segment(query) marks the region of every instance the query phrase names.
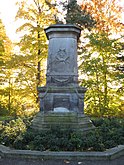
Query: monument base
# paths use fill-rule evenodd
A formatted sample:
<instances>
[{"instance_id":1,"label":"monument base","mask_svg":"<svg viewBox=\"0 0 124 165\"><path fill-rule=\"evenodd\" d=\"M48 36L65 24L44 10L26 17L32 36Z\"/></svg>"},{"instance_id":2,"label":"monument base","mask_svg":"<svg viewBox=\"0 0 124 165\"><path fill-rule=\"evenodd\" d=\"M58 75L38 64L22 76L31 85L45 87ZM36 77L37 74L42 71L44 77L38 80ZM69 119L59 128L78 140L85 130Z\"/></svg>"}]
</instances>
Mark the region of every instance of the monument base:
<instances>
[{"instance_id":1,"label":"monument base","mask_svg":"<svg viewBox=\"0 0 124 165\"><path fill-rule=\"evenodd\" d=\"M56 86L42 87L38 87L39 96L40 102L40 110L46 113L53 111L54 109L59 107L67 109L71 112L83 113L84 111L84 95L86 91L86 88L84 87L77 86L77 87L73 85L74 86L69 85L71 86Z\"/></svg>"},{"instance_id":2,"label":"monument base","mask_svg":"<svg viewBox=\"0 0 124 165\"><path fill-rule=\"evenodd\" d=\"M31 128L35 130L41 131L42 130L49 130L54 127L60 127L60 129L70 129L74 130L83 131L83 132L91 130L95 128L92 122L89 117L83 114L79 114L74 112L56 112L52 111L48 113L39 112L36 116L35 116L33 121L32 124Z\"/></svg>"}]
</instances>

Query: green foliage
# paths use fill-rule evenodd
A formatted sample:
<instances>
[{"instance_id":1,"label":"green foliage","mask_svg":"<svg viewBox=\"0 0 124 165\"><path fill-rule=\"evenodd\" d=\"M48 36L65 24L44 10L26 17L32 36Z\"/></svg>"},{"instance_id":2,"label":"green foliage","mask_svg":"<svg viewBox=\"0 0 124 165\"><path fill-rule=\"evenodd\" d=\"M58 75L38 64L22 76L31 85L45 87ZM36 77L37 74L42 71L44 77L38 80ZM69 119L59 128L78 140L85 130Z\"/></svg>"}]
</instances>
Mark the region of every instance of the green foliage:
<instances>
[{"instance_id":1,"label":"green foliage","mask_svg":"<svg viewBox=\"0 0 124 165\"><path fill-rule=\"evenodd\" d=\"M1 115L5 115L9 113L11 101L10 100L11 90L11 86L9 82L10 82L10 78L12 74L12 69L10 69L9 61L11 60L12 56L12 44L7 35L6 34L5 28L0 18L0 111Z\"/></svg>"},{"instance_id":2,"label":"green foliage","mask_svg":"<svg viewBox=\"0 0 124 165\"><path fill-rule=\"evenodd\" d=\"M86 113L91 115L98 116L120 116L124 115L124 111L121 111L122 98L123 92L117 92L121 85L122 86L123 86L122 82L118 77L118 70L117 72L116 68L118 65L116 56L121 52L122 48L121 44L119 39L111 39L109 35L107 33L103 32L99 32L97 33L91 33L91 34L87 36L89 40L88 44L86 44L86 47L87 51L83 52L81 59L83 61L81 65L80 64L80 69L87 79L82 82L82 85L87 87L88 89L85 100L86 104Z\"/></svg>"},{"instance_id":3,"label":"green foliage","mask_svg":"<svg viewBox=\"0 0 124 165\"><path fill-rule=\"evenodd\" d=\"M0 102L0 116L5 116L9 114L9 112L4 105Z\"/></svg>"},{"instance_id":4,"label":"green foliage","mask_svg":"<svg viewBox=\"0 0 124 165\"><path fill-rule=\"evenodd\" d=\"M48 150L53 151L103 151L109 148L111 148L121 144L124 145L124 123L123 119L111 118L106 118L94 119L93 122L96 127L97 128L87 133L83 133L78 131L74 131L70 129L64 129L66 130L59 129L62 127L54 127L50 129L52 130L46 131L37 131L30 129L26 130L26 125L30 125L31 118L29 121L29 119L23 120L19 118L20 119L10 121L8 124L3 125L3 127L0 131L1 135L0 136L0 140L1 144L5 144L5 145L13 147L17 149L22 149L37 150L44 151Z\"/></svg>"},{"instance_id":5,"label":"green foliage","mask_svg":"<svg viewBox=\"0 0 124 165\"><path fill-rule=\"evenodd\" d=\"M17 141L17 136L19 139L20 135L24 134L26 130L26 126L22 119L20 118L19 118L15 120L12 120L4 125L3 126L2 130L1 131L0 142L3 144L11 146L14 142L16 139Z\"/></svg>"},{"instance_id":6,"label":"green foliage","mask_svg":"<svg viewBox=\"0 0 124 165\"><path fill-rule=\"evenodd\" d=\"M108 148L116 146L119 144L124 144L124 123L123 119L111 118L107 119L101 119L101 122L99 130L100 132L100 136L102 136L102 139L104 143L105 148ZM99 120L98 122L97 120L97 126L98 124Z\"/></svg>"},{"instance_id":7,"label":"green foliage","mask_svg":"<svg viewBox=\"0 0 124 165\"><path fill-rule=\"evenodd\" d=\"M37 87L42 84L42 85L45 84L45 65L47 54L47 50L48 48L46 36L44 32L44 28L48 26L50 24L54 23L54 19L51 15L50 13L53 12L54 14L53 6L49 7L46 2L45 0L33 0L31 4L30 1L26 1L22 0L18 2L17 1L18 11L16 16L16 20L21 19L25 22L17 29L18 34L20 31L23 35L18 43L16 43L16 47L20 49L13 55L11 61L10 59L9 64L11 64L11 69L13 69L14 70L13 77L10 77L9 89L8 88L7 92L9 91L9 100L7 96L6 99L6 103L8 100L9 104L8 109L9 107L12 116L13 115L20 116L24 116L26 112L32 111L36 111L38 108L38 100ZM51 3L51 1L48 2Z\"/></svg>"},{"instance_id":8,"label":"green foliage","mask_svg":"<svg viewBox=\"0 0 124 165\"><path fill-rule=\"evenodd\" d=\"M31 4L30 1L20 0L22 1L17 2L18 7L18 11L16 16L16 20L21 19L23 20L24 24L20 26L17 30L18 34L20 31L22 35L19 43L13 44L20 51L15 51L15 55L12 51L12 44L8 38L3 24L0 18L0 69L1 70L0 75L0 98L1 102L0 103L2 107L6 107L4 109L2 108L0 113L4 114L8 113L13 116L24 116L33 113L39 109L37 104L38 100L37 90L37 86L45 84L45 65L47 54L47 50L48 46L46 37L44 32L44 28L45 28L49 25L54 23L54 17L50 14L55 12L54 6L50 6L51 2L50 0L46 2L45 0L33 0Z\"/></svg>"}]
</instances>

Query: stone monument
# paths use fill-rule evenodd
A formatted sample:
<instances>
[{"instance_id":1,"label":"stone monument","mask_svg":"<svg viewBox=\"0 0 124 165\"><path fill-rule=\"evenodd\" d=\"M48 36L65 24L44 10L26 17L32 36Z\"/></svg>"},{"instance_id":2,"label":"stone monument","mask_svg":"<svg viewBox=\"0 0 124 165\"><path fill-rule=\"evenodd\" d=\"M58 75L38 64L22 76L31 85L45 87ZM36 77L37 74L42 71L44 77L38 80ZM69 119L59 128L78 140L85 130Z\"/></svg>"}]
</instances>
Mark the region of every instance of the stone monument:
<instances>
[{"instance_id":1,"label":"stone monument","mask_svg":"<svg viewBox=\"0 0 124 165\"><path fill-rule=\"evenodd\" d=\"M36 116L33 121L32 128L41 130L45 129L49 129L53 126L61 126L61 128L66 128L68 127L73 129L88 130L94 127L92 123L88 117L84 113L84 95L86 91L86 87L80 87L78 83L78 77L77 54L77 42L80 36L80 32L81 32L80 28L74 25L68 24L65 25L61 24L54 24L44 30L49 41L49 46L47 63L46 86L37 88L39 92L40 106L40 112Z\"/></svg>"}]
</instances>

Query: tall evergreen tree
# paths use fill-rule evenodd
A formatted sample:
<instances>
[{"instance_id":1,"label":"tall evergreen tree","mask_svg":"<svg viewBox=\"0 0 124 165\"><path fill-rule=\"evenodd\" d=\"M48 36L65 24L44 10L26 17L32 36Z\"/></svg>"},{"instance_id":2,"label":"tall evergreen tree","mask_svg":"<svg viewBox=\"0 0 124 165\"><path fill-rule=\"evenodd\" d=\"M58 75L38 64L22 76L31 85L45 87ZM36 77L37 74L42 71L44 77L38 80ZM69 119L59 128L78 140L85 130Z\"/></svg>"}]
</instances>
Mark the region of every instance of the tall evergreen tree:
<instances>
[{"instance_id":1,"label":"tall evergreen tree","mask_svg":"<svg viewBox=\"0 0 124 165\"><path fill-rule=\"evenodd\" d=\"M64 12L66 10L65 20L67 24L75 24L82 28L82 29L86 28L90 30L92 29L90 28L93 28L95 24L95 20L93 20L93 19L89 13L84 9L83 11L81 7L81 6L77 4L77 0L70 0L66 1L64 3L62 2L60 3L64 6L63 7Z\"/></svg>"},{"instance_id":2,"label":"tall evergreen tree","mask_svg":"<svg viewBox=\"0 0 124 165\"><path fill-rule=\"evenodd\" d=\"M89 29L89 30L94 27L95 23L95 19L94 21L93 19L89 13L84 9L83 11L81 7L81 6L77 4L77 0L69 0L67 6L64 7L67 9L67 13L65 19L66 19L66 23L68 23L75 24L84 29L85 28Z\"/></svg>"}]
</instances>

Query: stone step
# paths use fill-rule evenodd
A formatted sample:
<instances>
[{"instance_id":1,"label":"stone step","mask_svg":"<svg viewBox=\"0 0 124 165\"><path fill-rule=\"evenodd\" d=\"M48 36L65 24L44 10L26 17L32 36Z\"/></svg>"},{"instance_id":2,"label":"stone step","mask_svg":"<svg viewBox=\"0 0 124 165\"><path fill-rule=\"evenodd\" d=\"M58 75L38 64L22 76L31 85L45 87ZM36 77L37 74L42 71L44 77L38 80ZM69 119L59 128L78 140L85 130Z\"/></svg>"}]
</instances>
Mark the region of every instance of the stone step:
<instances>
[{"instance_id":1,"label":"stone step","mask_svg":"<svg viewBox=\"0 0 124 165\"><path fill-rule=\"evenodd\" d=\"M66 128L70 127L71 129L71 127L75 129L78 128L76 129L80 129L92 127L92 123L88 122L84 123L68 123L70 122L66 123L58 123L53 122L49 123L42 123L38 125L36 124L38 123L34 123L33 126L33 127L44 128L49 128L59 126L62 128L65 128L68 127Z\"/></svg>"},{"instance_id":2,"label":"stone step","mask_svg":"<svg viewBox=\"0 0 124 165\"><path fill-rule=\"evenodd\" d=\"M36 120L32 122L34 123L32 124L39 124L37 125L48 124L56 124L56 123L64 125L67 124L72 124L70 125L75 124L73 125L77 124L84 125L89 124L87 125L92 125L92 122L88 121L84 121L80 122L76 121L77 122L71 121L73 122L67 121L63 120L65 121L49 121L45 122L47 121L41 121L43 122Z\"/></svg>"},{"instance_id":3,"label":"stone step","mask_svg":"<svg viewBox=\"0 0 124 165\"><path fill-rule=\"evenodd\" d=\"M78 131L86 133L87 132L95 129L95 128L93 125L92 127L81 128L77 128L77 127L72 129L75 131L77 131L78 129ZM32 129L40 131L44 130L48 131L46 130L51 130L49 129L53 127L43 127L35 125L36 126L32 126ZM66 127L68 126L64 127L61 127L61 130L65 130L69 128L70 129L72 128L70 127ZM59 125L54 125L54 127L59 127Z\"/></svg>"},{"instance_id":4,"label":"stone step","mask_svg":"<svg viewBox=\"0 0 124 165\"><path fill-rule=\"evenodd\" d=\"M82 131L83 130L88 130L94 128L94 127L89 117L85 116L84 114L82 115L83 114L72 113L68 112L70 113L50 113L46 114L39 112L34 119L32 123L32 124L31 128L39 130L48 130L52 128L53 127L57 127L57 126L61 127L61 129L71 128L75 130L78 129Z\"/></svg>"},{"instance_id":5,"label":"stone step","mask_svg":"<svg viewBox=\"0 0 124 165\"><path fill-rule=\"evenodd\" d=\"M66 122L69 123L67 122L71 123L70 122L74 123L78 123L76 122L81 123L88 123L86 122L91 123L93 122L87 117L83 117L73 116L63 116L65 115L61 116L51 116L45 115L43 116L36 116L33 121L33 123L37 123L36 122L40 124L41 123L46 122L50 123L49 122L55 123L53 122L57 123L55 122L61 123Z\"/></svg>"}]
</instances>

